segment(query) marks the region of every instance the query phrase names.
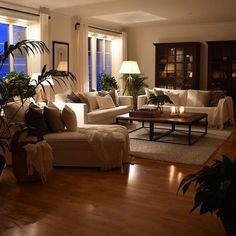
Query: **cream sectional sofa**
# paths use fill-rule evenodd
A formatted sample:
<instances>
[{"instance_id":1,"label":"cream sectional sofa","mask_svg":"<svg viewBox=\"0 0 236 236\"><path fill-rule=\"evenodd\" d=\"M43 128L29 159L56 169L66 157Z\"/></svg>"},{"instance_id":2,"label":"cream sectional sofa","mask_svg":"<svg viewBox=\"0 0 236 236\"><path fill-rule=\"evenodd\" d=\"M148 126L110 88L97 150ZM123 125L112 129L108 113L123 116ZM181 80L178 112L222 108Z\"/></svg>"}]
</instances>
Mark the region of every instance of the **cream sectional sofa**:
<instances>
[{"instance_id":1,"label":"cream sectional sofa","mask_svg":"<svg viewBox=\"0 0 236 236\"><path fill-rule=\"evenodd\" d=\"M89 109L88 104L84 103L65 103L68 104L74 110L77 116L77 121L78 125L89 124L111 124L116 122L116 116L124 114L129 112L133 107L133 97L131 96L118 96L117 98L117 102L119 105L113 108L104 109L100 109L97 107L96 109L90 110ZM55 104L60 108L64 106L66 98L66 94L56 94L55 97Z\"/></svg>"},{"instance_id":2,"label":"cream sectional sofa","mask_svg":"<svg viewBox=\"0 0 236 236\"><path fill-rule=\"evenodd\" d=\"M208 123L209 127L214 127L222 129L225 123L229 121L232 124L234 124L234 117L233 102L231 97L227 96L223 98L219 99L218 103L213 106L210 106L213 91L201 90L177 90L154 87L153 89L146 89L146 94L138 96L137 105L138 103L138 109L152 107L153 105L147 103L151 94L158 95L161 91L170 97L174 104L165 104L163 107L164 111L170 111L173 105L179 107L180 106L184 106L186 112L203 113L207 113L208 117Z\"/></svg>"}]
</instances>

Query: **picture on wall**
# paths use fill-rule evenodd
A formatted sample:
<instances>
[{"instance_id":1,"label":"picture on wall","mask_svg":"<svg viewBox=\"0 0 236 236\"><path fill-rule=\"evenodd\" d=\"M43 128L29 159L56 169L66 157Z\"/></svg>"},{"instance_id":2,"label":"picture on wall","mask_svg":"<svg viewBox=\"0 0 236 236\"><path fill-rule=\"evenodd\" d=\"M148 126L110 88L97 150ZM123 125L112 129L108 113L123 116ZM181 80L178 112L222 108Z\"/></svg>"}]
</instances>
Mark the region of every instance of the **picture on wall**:
<instances>
[{"instance_id":1,"label":"picture on wall","mask_svg":"<svg viewBox=\"0 0 236 236\"><path fill-rule=\"evenodd\" d=\"M69 43L63 42L53 41L53 70L55 70L69 72Z\"/></svg>"}]
</instances>

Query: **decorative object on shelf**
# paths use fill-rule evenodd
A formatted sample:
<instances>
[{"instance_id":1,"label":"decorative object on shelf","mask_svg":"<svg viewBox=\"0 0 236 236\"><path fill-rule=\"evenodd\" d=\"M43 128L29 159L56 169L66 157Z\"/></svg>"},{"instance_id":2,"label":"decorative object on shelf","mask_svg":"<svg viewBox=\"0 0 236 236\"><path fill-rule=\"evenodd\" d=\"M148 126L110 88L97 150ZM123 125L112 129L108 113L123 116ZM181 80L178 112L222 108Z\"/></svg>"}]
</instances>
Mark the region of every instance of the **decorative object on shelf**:
<instances>
[{"instance_id":1,"label":"decorative object on shelf","mask_svg":"<svg viewBox=\"0 0 236 236\"><path fill-rule=\"evenodd\" d=\"M171 106L171 115L173 115L177 114L177 107L173 106Z\"/></svg>"},{"instance_id":2,"label":"decorative object on shelf","mask_svg":"<svg viewBox=\"0 0 236 236\"><path fill-rule=\"evenodd\" d=\"M236 236L236 200L236 160L231 160L226 156L224 154L222 160L215 160L211 166L205 166L199 171L193 174L190 174L184 178L181 182L179 186L178 192L181 191L185 194L193 182L197 188L195 194L194 205L191 212L200 207L200 215L207 213L215 213L221 220L224 226L227 236Z\"/></svg>"},{"instance_id":3,"label":"decorative object on shelf","mask_svg":"<svg viewBox=\"0 0 236 236\"><path fill-rule=\"evenodd\" d=\"M155 87L163 87L167 88L171 86L175 89L199 89L200 65L200 49L201 43L197 42L182 42L178 43L154 43L156 56L155 67Z\"/></svg>"},{"instance_id":4,"label":"decorative object on shelf","mask_svg":"<svg viewBox=\"0 0 236 236\"><path fill-rule=\"evenodd\" d=\"M154 104L155 105L155 109L160 112L164 111L163 110L163 107L162 106L166 103L168 103L173 104L173 103L170 99L170 97L164 94L159 94L161 95L156 96L153 94L152 94L149 99L148 103L150 104Z\"/></svg>"},{"instance_id":5,"label":"decorative object on shelf","mask_svg":"<svg viewBox=\"0 0 236 236\"><path fill-rule=\"evenodd\" d=\"M118 90L119 87L115 78L115 77L108 75L104 73L102 73L101 79L100 84L101 82L101 89L105 91L109 91L114 89L117 90Z\"/></svg>"},{"instance_id":6,"label":"decorative object on shelf","mask_svg":"<svg viewBox=\"0 0 236 236\"><path fill-rule=\"evenodd\" d=\"M67 73L69 72L69 43L63 42L53 41L53 70L68 72Z\"/></svg>"}]
</instances>

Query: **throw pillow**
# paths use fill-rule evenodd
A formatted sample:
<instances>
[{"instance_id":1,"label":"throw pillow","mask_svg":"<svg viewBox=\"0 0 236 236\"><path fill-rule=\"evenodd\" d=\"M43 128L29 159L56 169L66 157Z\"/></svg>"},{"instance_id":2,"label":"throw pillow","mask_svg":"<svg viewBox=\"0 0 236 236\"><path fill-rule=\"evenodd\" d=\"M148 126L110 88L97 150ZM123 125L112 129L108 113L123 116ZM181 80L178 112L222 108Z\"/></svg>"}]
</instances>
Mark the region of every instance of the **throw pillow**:
<instances>
[{"instance_id":1,"label":"throw pillow","mask_svg":"<svg viewBox=\"0 0 236 236\"><path fill-rule=\"evenodd\" d=\"M66 104L65 107L63 109L61 114L62 118L63 121L68 131L76 131L77 129L77 120L75 112L69 107Z\"/></svg>"},{"instance_id":2,"label":"throw pillow","mask_svg":"<svg viewBox=\"0 0 236 236\"><path fill-rule=\"evenodd\" d=\"M187 97L187 101L186 106L196 106L197 102L198 90L188 90Z\"/></svg>"},{"instance_id":3,"label":"throw pillow","mask_svg":"<svg viewBox=\"0 0 236 236\"><path fill-rule=\"evenodd\" d=\"M199 89L198 93L197 102L196 106L201 107L207 107L209 106L210 96L211 95L210 91L200 91Z\"/></svg>"},{"instance_id":4,"label":"throw pillow","mask_svg":"<svg viewBox=\"0 0 236 236\"><path fill-rule=\"evenodd\" d=\"M45 106L44 109L44 117L46 122L49 129L49 131L54 132L62 132L64 129L64 125L61 117L61 113L59 109L55 106L49 105L51 106Z\"/></svg>"},{"instance_id":5,"label":"throw pillow","mask_svg":"<svg viewBox=\"0 0 236 236\"><path fill-rule=\"evenodd\" d=\"M79 96L72 91L71 92L71 93L67 95L67 99L66 100L67 102L78 103L82 103L82 102Z\"/></svg>"},{"instance_id":6,"label":"throw pillow","mask_svg":"<svg viewBox=\"0 0 236 236\"><path fill-rule=\"evenodd\" d=\"M176 94L169 91L165 91L164 94L168 96L173 103L174 104L170 104L172 105L179 106L180 104L180 99L179 94Z\"/></svg>"},{"instance_id":7,"label":"throw pillow","mask_svg":"<svg viewBox=\"0 0 236 236\"><path fill-rule=\"evenodd\" d=\"M4 111L5 117L8 123L9 122L20 122L25 123L25 113L27 110L29 106L30 102L29 100L26 100L22 105L21 101L12 102L8 103L6 107L4 107Z\"/></svg>"},{"instance_id":8,"label":"throw pillow","mask_svg":"<svg viewBox=\"0 0 236 236\"><path fill-rule=\"evenodd\" d=\"M193 90L188 90L187 99L187 104L185 105L190 106L203 107L207 107L209 105L210 95L210 91Z\"/></svg>"},{"instance_id":9,"label":"throw pillow","mask_svg":"<svg viewBox=\"0 0 236 236\"><path fill-rule=\"evenodd\" d=\"M147 97L148 102L149 100L151 95L155 95L154 92L154 90L146 88L145 89L145 94Z\"/></svg>"},{"instance_id":10,"label":"throw pillow","mask_svg":"<svg viewBox=\"0 0 236 236\"><path fill-rule=\"evenodd\" d=\"M97 100L99 107L99 109L104 109L115 108L115 105L110 95L108 93L107 95L103 97L97 96Z\"/></svg>"},{"instance_id":11,"label":"throw pillow","mask_svg":"<svg viewBox=\"0 0 236 236\"><path fill-rule=\"evenodd\" d=\"M116 97L115 90L111 90L109 91L99 91L98 94L99 96L103 97L107 95L108 93L110 95L116 107L117 106L118 106Z\"/></svg>"},{"instance_id":12,"label":"throw pillow","mask_svg":"<svg viewBox=\"0 0 236 236\"><path fill-rule=\"evenodd\" d=\"M25 114L25 118L26 124L30 127L32 127L36 129L36 132L30 132L30 134L35 135L43 136L44 135L47 133L47 125L44 119L43 111L40 107L33 103L32 102L29 106L29 107Z\"/></svg>"},{"instance_id":13,"label":"throw pillow","mask_svg":"<svg viewBox=\"0 0 236 236\"><path fill-rule=\"evenodd\" d=\"M78 93L79 98L81 99L82 103L85 103L88 107L88 111L90 112L96 109L98 109L98 106L96 98L98 94L97 92L87 92L81 93L82 92Z\"/></svg>"},{"instance_id":14,"label":"throw pillow","mask_svg":"<svg viewBox=\"0 0 236 236\"><path fill-rule=\"evenodd\" d=\"M220 99L226 97L226 91L220 90L214 90L216 91L211 91L211 95L209 105L211 107L215 107L217 106Z\"/></svg>"}]
</instances>

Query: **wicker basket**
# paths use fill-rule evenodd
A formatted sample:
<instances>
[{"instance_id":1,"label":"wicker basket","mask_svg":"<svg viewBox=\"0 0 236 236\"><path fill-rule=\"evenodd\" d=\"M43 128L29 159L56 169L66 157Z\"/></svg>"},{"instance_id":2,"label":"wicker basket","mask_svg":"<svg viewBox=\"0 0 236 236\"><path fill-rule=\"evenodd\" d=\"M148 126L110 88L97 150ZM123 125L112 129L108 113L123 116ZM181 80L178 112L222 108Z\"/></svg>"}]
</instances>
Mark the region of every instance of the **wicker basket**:
<instances>
[{"instance_id":1,"label":"wicker basket","mask_svg":"<svg viewBox=\"0 0 236 236\"><path fill-rule=\"evenodd\" d=\"M39 174L35 169L32 175L28 175L27 159L26 152L24 148L23 148L26 144L33 143L37 143L37 142L42 140L42 137L37 137L37 141L35 142L31 141L27 141L21 142L19 141L22 134L29 131L29 128L25 128L24 130L17 132L16 133L13 137L11 145L12 157L12 164L13 172L18 182L24 182L28 183L32 182L39 181L41 178Z\"/></svg>"}]
</instances>

